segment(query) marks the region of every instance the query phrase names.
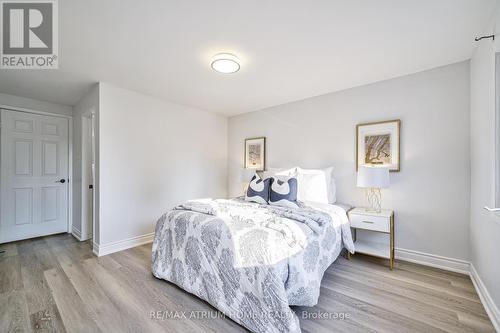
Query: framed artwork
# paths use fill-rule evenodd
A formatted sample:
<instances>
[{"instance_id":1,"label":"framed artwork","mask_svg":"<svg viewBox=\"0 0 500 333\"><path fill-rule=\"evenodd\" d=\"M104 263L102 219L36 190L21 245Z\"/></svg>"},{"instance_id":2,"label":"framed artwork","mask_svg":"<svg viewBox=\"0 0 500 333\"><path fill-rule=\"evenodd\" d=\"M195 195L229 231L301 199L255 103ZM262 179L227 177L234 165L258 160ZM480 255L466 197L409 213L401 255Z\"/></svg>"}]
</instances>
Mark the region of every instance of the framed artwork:
<instances>
[{"instance_id":1,"label":"framed artwork","mask_svg":"<svg viewBox=\"0 0 500 333\"><path fill-rule=\"evenodd\" d=\"M265 171L265 150L266 146L265 137L260 137L258 138L251 138L245 139L245 150L244 167L250 169L254 169L258 171Z\"/></svg>"},{"instance_id":2,"label":"framed artwork","mask_svg":"<svg viewBox=\"0 0 500 333\"><path fill-rule=\"evenodd\" d=\"M359 165L381 165L388 166L390 171L395 172L400 171L400 130L401 120L393 120L389 121L361 124L356 125L356 171Z\"/></svg>"}]
</instances>

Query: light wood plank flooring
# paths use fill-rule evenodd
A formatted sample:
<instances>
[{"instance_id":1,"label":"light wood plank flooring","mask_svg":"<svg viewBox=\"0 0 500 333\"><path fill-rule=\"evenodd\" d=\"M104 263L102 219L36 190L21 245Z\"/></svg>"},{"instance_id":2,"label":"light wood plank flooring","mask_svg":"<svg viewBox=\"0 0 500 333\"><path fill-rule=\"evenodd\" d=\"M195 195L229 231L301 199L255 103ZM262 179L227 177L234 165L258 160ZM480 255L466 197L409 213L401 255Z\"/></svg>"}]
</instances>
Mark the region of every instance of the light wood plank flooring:
<instances>
[{"instance_id":1,"label":"light wood plank flooring","mask_svg":"<svg viewBox=\"0 0 500 333\"><path fill-rule=\"evenodd\" d=\"M216 309L172 284L152 277L150 265L150 244L98 258L93 255L89 243L79 242L70 235L63 234L0 245L0 274L0 332L245 332L243 328L227 318L217 317ZM319 304L312 308L296 308L303 332L495 332L469 278L462 275L398 261L392 273L381 261L357 254L350 262L341 256L328 270L323 279ZM204 311L205 316L183 319L163 317L152 319L151 313L157 311L178 311L179 315L189 317L197 310Z\"/></svg>"}]
</instances>

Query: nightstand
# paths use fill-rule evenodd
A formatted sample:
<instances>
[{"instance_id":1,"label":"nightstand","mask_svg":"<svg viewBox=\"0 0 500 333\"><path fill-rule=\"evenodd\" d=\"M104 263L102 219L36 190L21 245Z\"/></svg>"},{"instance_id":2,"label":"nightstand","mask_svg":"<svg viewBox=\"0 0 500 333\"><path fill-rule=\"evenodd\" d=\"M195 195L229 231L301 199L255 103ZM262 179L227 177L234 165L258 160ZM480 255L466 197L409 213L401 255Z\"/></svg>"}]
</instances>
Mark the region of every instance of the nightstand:
<instances>
[{"instance_id":1,"label":"nightstand","mask_svg":"<svg viewBox=\"0 0 500 333\"><path fill-rule=\"evenodd\" d=\"M355 252L370 255L377 257L389 259L390 263L390 269L393 270L394 264L394 212L391 210L383 210L379 213L362 208L354 208L348 212L349 220L354 233L355 248ZM387 234L389 235L389 242L387 243L363 240L357 240L356 230L358 229ZM350 252L348 255L348 259L350 259Z\"/></svg>"}]
</instances>

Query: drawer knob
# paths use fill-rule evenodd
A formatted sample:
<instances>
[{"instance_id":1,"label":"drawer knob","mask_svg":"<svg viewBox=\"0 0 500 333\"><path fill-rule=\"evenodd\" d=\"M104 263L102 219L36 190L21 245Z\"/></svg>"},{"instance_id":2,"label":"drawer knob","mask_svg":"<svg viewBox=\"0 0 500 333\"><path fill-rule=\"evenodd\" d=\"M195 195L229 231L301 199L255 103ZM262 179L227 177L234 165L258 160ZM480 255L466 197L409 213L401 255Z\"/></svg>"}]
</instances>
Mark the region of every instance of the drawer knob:
<instances>
[{"instance_id":1,"label":"drawer knob","mask_svg":"<svg viewBox=\"0 0 500 333\"><path fill-rule=\"evenodd\" d=\"M365 223L372 224L375 222L371 221L367 221L364 220L361 222Z\"/></svg>"}]
</instances>

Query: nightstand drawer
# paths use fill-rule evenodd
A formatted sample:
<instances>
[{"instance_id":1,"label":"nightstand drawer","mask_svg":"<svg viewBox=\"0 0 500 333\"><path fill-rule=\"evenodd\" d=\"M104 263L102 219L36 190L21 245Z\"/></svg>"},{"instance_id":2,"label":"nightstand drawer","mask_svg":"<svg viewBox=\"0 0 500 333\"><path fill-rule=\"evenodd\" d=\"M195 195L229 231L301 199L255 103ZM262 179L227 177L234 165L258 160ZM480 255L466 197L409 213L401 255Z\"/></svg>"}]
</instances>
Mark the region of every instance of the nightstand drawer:
<instances>
[{"instance_id":1,"label":"nightstand drawer","mask_svg":"<svg viewBox=\"0 0 500 333\"><path fill-rule=\"evenodd\" d=\"M349 218L351 225L351 227L355 228L364 229L383 232L390 233L390 218L379 216L375 216L356 214L349 214Z\"/></svg>"}]
</instances>

